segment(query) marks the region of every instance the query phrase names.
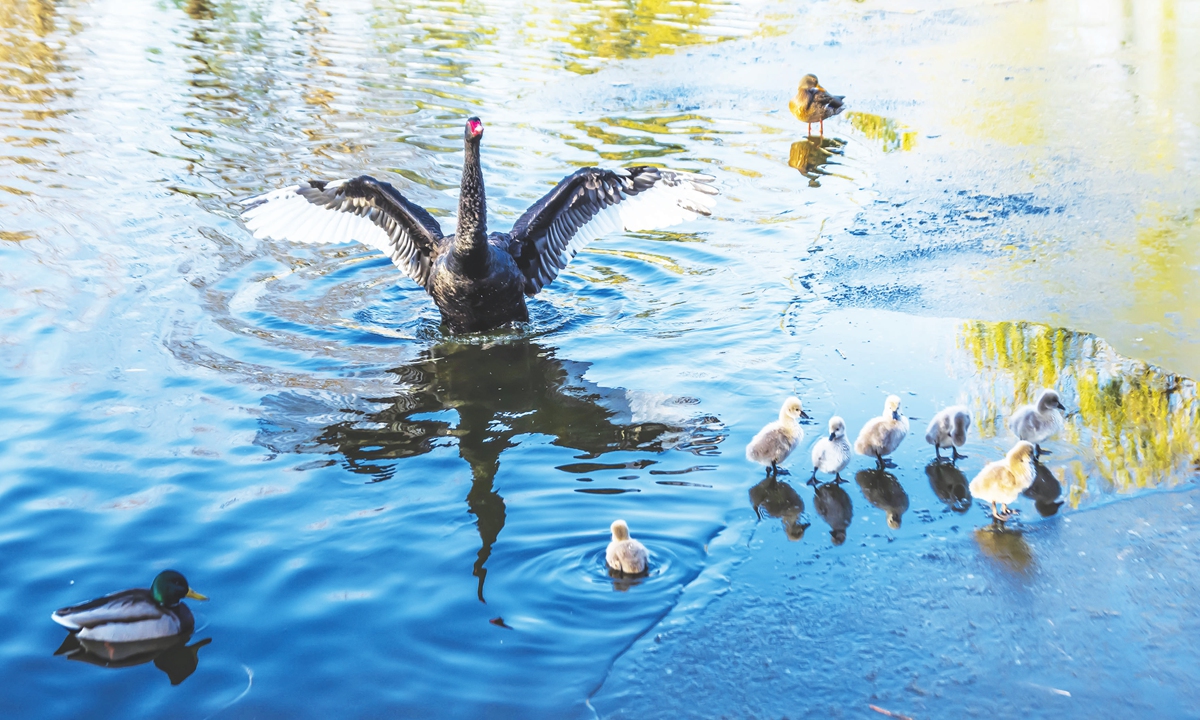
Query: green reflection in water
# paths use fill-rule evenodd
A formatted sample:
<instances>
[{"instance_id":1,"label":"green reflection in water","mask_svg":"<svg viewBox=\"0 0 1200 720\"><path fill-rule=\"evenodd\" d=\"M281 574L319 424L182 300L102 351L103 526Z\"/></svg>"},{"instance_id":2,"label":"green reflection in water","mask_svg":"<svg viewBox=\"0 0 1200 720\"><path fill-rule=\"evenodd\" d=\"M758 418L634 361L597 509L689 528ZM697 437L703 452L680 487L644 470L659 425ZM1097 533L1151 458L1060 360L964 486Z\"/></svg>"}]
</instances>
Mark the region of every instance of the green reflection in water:
<instances>
[{"instance_id":1,"label":"green reflection in water","mask_svg":"<svg viewBox=\"0 0 1200 720\"><path fill-rule=\"evenodd\" d=\"M1075 508L1090 491L1114 491L1120 493L1174 484L1197 470L1200 459L1200 402L1195 381L1150 364L1120 356L1108 343L1094 335L1036 323L972 322L962 324L957 341L973 362L980 388L972 402L979 433L985 438L1007 433L1006 422L1014 407L1030 402L1041 387L1055 387L1079 410L1069 416L1061 439L1079 448L1082 459L1072 460L1064 470L1072 477L1069 501Z\"/></svg>"},{"instance_id":2,"label":"green reflection in water","mask_svg":"<svg viewBox=\"0 0 1200 720\"><path fill-rule=\"evenodd\" d=\"M917 131L909 129L892 119L874 114L855 111L850 111L844 115L854 128L870 140L881 142L881 150L886 153L897 151L910 151L916 147Z\"/></svg>"},{"instance_id":3,"label":"green reflection in water","mask_svg":"<svg viewBox=\"0 0 1200 720\"><path fill-rule=\"evenodd\" d=\"M558 20L568 31L566 39L569 44L583 53L566 64L567 69L579 73L593 73L600 68L588 60L595 58L612 59L640 58L672 52L678 47L712 41L731 39L737 35L722 35L719 29L703 32L703 28L711 22L718 11L737 8L731 3L670 0L627 0L616 2L597 2L593 0L571 0L570 19Z\"/></svg>"}]
</instances>

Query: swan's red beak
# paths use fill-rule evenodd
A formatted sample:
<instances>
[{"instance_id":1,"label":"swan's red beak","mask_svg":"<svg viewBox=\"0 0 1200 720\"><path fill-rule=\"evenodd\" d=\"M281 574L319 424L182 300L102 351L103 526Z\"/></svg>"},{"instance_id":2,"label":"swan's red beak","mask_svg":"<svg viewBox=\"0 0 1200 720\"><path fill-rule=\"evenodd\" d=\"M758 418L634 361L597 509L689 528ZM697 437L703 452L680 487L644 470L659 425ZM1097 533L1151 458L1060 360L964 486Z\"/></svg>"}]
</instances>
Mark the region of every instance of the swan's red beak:
<instances>
[{"instance_id":1,"label":"swan's red beak","mask_svg":"<svg viewBox=\"0 0 1200 720\"><path fill-rule=\"evenodd\" d=\"M469 135L474 138L481 136L483 132L483 124L479 118L473 117L467 121L467 127Z\"/></svg>"}]
</instances>

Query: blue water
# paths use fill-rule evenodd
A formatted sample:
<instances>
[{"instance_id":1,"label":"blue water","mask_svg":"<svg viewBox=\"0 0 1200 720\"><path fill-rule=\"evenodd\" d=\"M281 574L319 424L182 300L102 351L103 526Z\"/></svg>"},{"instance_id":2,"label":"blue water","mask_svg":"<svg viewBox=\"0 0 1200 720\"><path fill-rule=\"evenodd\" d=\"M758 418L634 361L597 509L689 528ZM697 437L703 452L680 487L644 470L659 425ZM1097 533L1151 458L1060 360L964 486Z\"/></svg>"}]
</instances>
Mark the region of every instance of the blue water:
<instances>
[{"instance_id":1,"label":"blue water","mask_svg":"<svg viewBox=\"0 0 1200 720\"><path fill-rule=\"evenodd\" d=\"M915 430L896 461L910 509L895 532L852 479L854 517L846 544L884 554L895 537L920 542L955 525L986 526L982 509L964 517L946 508L927 482L923 424L942 403L965 402L977 413L967 476L1006 449L1002 417L1041 384L1059 384L1078 408L1099 372L1111 396L1161 400L1134 422L1112 424L1113 407L1086 405L1048 463L1064 487L1062 513L1043 521L1027 502L1024 522L1037 523L1194 478L1195 383L1087 332L1054 330L1067 321L1049 301L1014 301L1004 289L945 291L929 280L931 245L964 278L999 257L945 211L916 251L887 228L903 162L945 169L948 150L923 135L912 154L862 121L827 123L829 153L791 168L802 133L785 111L793 69L780 48L821 46L845 22L872 22L833 2L802 9L723 3L568 4L99 2L0 5L0 568L0 714L10 717L586 717L615 660L639 639L730 591L727 577L754 539L785 527L748 501L762 471L742 458L745 443L791 393L801 396L814 419L785 479L806 505L788 515L812 552L828 550L829 537L805 484L808 449L835 411L856 431L891 392L901 394ZM463 118L482 116L490 226L501 231L557 180L581 165L651 163L714 174L722 193L716 215L665 232L615 235L592 244L532 305L529 325L482 336L448 337L429 298L382 258L357 245L316 247L253 239L236 219L236 200L304 178L376 174L452 228ZM210 603L189 602L198 618L189 656L106 669L54 655L65 633L48 619L55 608L149 581L164 567L181 570ZM603 563L609 523L620 516L650 549L652 572L642 580L610 579ZM989 212L1030 237L1059 216L1014 195ZM1176 427L1177 441L1149 458L1137 428L1160 422ZM1195 338L1187 332L1146 356L1159 363L1184 354ZM1116 335L1155 324L1157 312L1111 324ZM970 323L973 318L1049 321L1011 327ZM689 72L696 62L719 63L720 80ZM972 336L1009 351L973 353ZM815 33L811 24L831 13L850 13ZM1144 460L1149 474L1129 477L1131 458ZM1108 306L1079 304L1100 319Z\"/></svg>"}]
</instances>

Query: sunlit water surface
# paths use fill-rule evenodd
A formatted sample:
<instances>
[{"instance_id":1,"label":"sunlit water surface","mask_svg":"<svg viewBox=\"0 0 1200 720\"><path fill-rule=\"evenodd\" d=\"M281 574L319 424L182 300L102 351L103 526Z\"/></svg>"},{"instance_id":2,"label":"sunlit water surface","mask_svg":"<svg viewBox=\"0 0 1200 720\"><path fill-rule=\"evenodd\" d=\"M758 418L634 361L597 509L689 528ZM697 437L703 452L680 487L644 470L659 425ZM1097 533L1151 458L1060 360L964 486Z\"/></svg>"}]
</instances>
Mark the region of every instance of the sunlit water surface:
<instances>
[{"instance_id":1,"label":"sunlit water surface","mask_svg":"<svg viewBox=\"0 0 1200 720\"><path fill-rule=\"evenodd\" d=\"M1074 413L1049 462L1047 519L1026 504L1030 524L1193 479L1198 458L1197 323L1195 186L1179 174L1197 161L1195 77L1181 70L1197 46L1195 3L1173 10L1169 49L1153 14L1082 17L1061 7L940 9L932 14L846 3L668 2L0 2L0 595L0 708L7 717L190 717L585 716L614 659L664 617L717 596L757 522L824 551L830 538L804 484L807 449L836 412L855 430L898 392L916 430L887 473L848 472L854 515L846 545L884 553L894 537L921 539L987 518L947 490L1008 447L1003 418L1045 384L1059 386ZM532 305L529 326L482 337L448 338L426 294L362 246L306 247L254 240L236 221L234 200L302 178L377 174L453 227L464 117L482 116L490 225L501 230L574 166L653 163L714 174L723 192L716 216L665 232L611 236L591 245ZM104 669L54 656L64 633L47 618L54 608L149 580L162 567L178 568L206 595L191 649L126 669ZM768 487L741 454L746 440L795 392L815 419L785 487ZM860 104L810 140L785 110L801 65ZM939 405L965 402L977 416L961 478L931 460L918 435ZM1054 69L1094 68L1105 112L1076 104L1039 120L1034 101L1012 104L1007 83L1069 85ZM602 563L609 521L621 516L650 548L652 573L634 582L610 579ZM1112 88L1127 67L1156 69L1150 87ZM989 35L1021 37L1046 62L1035 65ZM961 78L963 47L993 75ZM1141 139L1111 140L1120 121ZM891 40L922 35L908 55ZM1075 28L1056 44L1045 28Z\"/></svg>"}]
</instances>

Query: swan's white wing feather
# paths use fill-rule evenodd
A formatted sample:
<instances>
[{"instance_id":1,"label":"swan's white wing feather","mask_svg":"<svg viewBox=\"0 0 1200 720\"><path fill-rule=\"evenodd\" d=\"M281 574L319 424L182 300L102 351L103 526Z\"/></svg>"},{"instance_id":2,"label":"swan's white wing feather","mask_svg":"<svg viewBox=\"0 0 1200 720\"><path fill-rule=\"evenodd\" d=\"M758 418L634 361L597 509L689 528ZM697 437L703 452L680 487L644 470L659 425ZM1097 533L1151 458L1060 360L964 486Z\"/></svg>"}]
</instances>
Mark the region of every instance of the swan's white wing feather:
<instances>
[{"instance_id":1,"label":"swan's white wing feather","mask_svg":"<svg viewBox=\"0 0 1200 720\"><path fill-rule=\"evenodd\" d=\"M514 254L526 280L526 293L531 296L553 281L570 260L586 245L602 235L613 232L660 229L712 214L717 192L710 176L650 167L632 167L615 170L583 168L564 179L549 193L532 206L515 224L512 231Z\"/></svg>"},{"instance_id":2,"label":"swan's white wing feather","mask_svg":"<svg viewBox=\"0 0 1200 720\"><path fill-rule=\"evenodd\" d=\"M279 189L241 201L243 221L257 238L271 238L309 244L358 242L383 252L404 273L421 284L427 286L433 260L443 240L439 224L426 211L410 202L389 184L367 176L330 182L314 181Z\"/></svg>"}]
</instances>

